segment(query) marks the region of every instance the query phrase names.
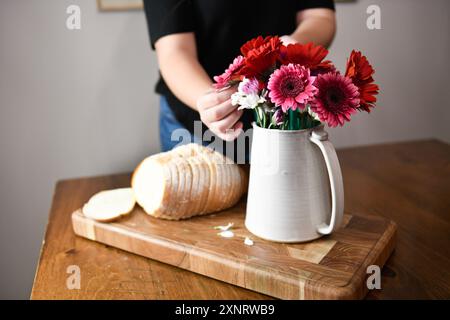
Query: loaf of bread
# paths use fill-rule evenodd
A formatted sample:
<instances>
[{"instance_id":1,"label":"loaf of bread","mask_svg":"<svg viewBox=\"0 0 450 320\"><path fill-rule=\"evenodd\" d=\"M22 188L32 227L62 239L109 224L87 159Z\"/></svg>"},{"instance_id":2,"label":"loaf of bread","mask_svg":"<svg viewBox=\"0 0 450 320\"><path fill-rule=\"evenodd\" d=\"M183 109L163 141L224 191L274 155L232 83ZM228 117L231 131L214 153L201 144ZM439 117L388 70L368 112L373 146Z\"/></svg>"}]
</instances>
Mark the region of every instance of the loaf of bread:
<instances>
[{"instance_id":1,"label":"loaf of bread","mask_svg":"<svg viewBox=\"0 0 450 320\"><path fill-rule=\"evenodd\" d=\"M248 179L246 172L231 160L220 153L196 144L188 144L176 148L170 151L157 154L144 159L134 171L131 183L137 203L150 215L159 218L174 220L185 219L197 215L207 214L228 208L236 204L243 194L247 191Z\"/></svg>"}]
</instances>

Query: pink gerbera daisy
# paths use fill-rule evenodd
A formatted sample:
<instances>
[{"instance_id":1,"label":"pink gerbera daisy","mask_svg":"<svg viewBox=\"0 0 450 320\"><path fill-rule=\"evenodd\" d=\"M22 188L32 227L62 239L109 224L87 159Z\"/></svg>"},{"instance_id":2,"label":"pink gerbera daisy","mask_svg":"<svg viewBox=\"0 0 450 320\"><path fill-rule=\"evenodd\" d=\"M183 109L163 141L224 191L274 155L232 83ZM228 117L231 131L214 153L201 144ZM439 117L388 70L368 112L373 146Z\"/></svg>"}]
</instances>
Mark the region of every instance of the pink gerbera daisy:
<instances>
[{"instance_id":1,"label":"pink gerbera daisy","mask_svg":"<svg viewBox=\"0 0 450 320\"><path fill-rule=\"evenodd\" d=\"M351 114L355 113L360 103L358 88L353 83L351 79L336 72L331 72L318 76L315 82L315 86L319 89L319 92L311 105L311 110L316 113L321 121L327 122L330 127L342 126L345 121L350 121Z\"/></svg>"},{"instance_id":2,"label":"pink gerbera daisy","mask_svg":"<svg viewBox=\"0 0 450 320\"><path fill-rule=\"evenodd\" d=\"M316 77L310 76L310 70L297 64L290 64L282 66L271 75L268 83L269 95L271 101L282 108L283 112L285 112L289 109L296 110L297 108L304 109L306 104L314 97L318 90L313 84Z\"/></svg>"},{"instance_id":3,"label":"pink gerbera daisy","mask_svg":"<svg viewBox=\"0 0 450 320\"><path fill-rule=\"evenodd\" d=\"M238 75L238 71L240 71L244 65L244 57L241 55L237 57L234 60L225 71L222 75L216 76L214 76L214 81L217 82L212 85L216 89L221 89L229 85L231 81L236 81L240 80L240 76Z\"/></svg>"}]
</instances>

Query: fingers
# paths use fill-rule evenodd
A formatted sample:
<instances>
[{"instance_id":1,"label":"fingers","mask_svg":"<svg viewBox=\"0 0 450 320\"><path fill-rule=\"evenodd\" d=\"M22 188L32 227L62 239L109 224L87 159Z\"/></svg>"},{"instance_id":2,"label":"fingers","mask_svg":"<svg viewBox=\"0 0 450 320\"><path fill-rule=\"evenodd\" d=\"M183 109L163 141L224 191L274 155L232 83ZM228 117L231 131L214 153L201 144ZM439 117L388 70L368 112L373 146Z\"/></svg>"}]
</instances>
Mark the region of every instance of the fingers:
<instances>
[{"instance_id":1,"label":"fingers","mask_svg":"<svg viewBox=\"0 0 450 320\"><path fill-rule=\"evenodd\" d=\"M238 121L231 129L225 130L227 131L223 134L220 134L219 136L222 140L227 141L232 141L236 139L241 133L243 130L243 123L240 121Z\"/></svg>"},{"instance_id":2,"label":"fingers","mask_svg":"<svg viewBox=\"0 0 450 320\"><path fill-rule=\"evenodd\" d=\"M242 131L243 123L239 120L242 115L243 111L241 110L235 110L225 118L212 124L211 130L223 140L227 141L231 141L237 138Z\"/></svg>"},{"instance_id":3,"label":"fingers","mask_svg":"<svg viewBox=\"0 0 450 320\"><path fill-rule=\"evenodd\" d=\"M289 35L285 35L281 37L280 38L281 42L282 40L283 45L287 46L287 45L291 44L295 44L297 41L290 36Z\"/></svg>"},{"instance_id":4,"label":"fingers","mask_svg":"<svg viewBox=\"0 0 450 320\"><path fill-rule=\"evenodd\" d=\"M228 116L231 112L235 111L237 107L232 105L230 99L228 99L220 104L205 110L202 114L202 120L208 123L212 122L216 122L221 120Z\"/></svg>"},{"instance_id":5,"label":"fingers","mask_svg":"<svg viewBox=\"0 0 450 320\"><path fill-rule=\"evenodd\" d=\"M216 97L220 102L221 103L229 99L234 92L236 92L236 87L228 87L230 88L226 88L216 91L214 95L216 96Z\"/></svg>"},{"instance_id":6,"label":"fingers","mask_svg":"<svg viewBox=\"0 0 450 320\"><path fill-rule=\"evenodd\" d=\"M201 97L198 102L197 105L199 109L208 110L206 109L212 108L221 104L225 102L230 99L231 95L236 91L236 87L232 87L224 89L217 91L213 91L209 92Z\"/></svg>"},{"instance_id":7,"label":"fingers","mask_svg":"<svg viewBox=\"0 0 450 320\"><path fill-rule=\"evenodd\" d=\"M233 87L232 85L228 85L224 87L219 89L212 88L210 89L206 92L204 93L207 94L214 93L214 92L216 93L224 91L229 89Z\"/></svg>"},{"instance_id":8,"label":"fingers","mask_svg":"<svg viewBox=\"0 0 450 320\"><path fill-rule=\"evenodd\" d=\"M198 99L197 105L201 120L219 137L223 140L227 141L231 141L237 138L242 131L243 125L239 120L243 113L242 109L237 111L237 107L232 105L230 97L236 91L236 87L230 87L228 88L224 88L220 90L208 92Z\"/></svg>"},{"instance_id":9,"label":"fingers","mask_svg":"<svg viewBox=\"0 0 450 320\"><path fill-rule=\"evenodd\" d=\"M212 122L212 126L217 131L221 133L225 133L229 129L233 128L236 123L240 118L242 115L243 111L241 110L234 110L234 111L229 114L229 115L222 119L213 123Z\"/></svg>"}]
</instances>

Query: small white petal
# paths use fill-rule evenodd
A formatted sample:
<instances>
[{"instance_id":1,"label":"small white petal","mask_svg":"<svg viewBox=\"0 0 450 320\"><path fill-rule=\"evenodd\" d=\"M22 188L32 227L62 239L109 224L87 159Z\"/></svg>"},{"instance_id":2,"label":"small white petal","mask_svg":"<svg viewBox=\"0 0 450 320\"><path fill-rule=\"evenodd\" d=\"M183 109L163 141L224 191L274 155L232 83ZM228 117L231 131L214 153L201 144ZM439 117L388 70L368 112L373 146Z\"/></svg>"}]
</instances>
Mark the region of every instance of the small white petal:
<instances>
[{"instance_id":1,"label":"small white petal","mask_svg":"<svg viewBox=\"0 0 450 320\"><path fill-rule=\"evenodd\" d=\"M238 105L240 100L240 93L238 92L236 92L231 95L231 102L233 106Z\"/></svg>"},{"instance_id":2,"label":"small white petal","mask_svg":"<svg viewBox=\"0 0 450 320\"><path fill-rule=\"evenodd\" d=\"M223 231L219 233L218 234L218 235L223 237L226 238L231 238L235 235L234 234L232 231L228 230L227 231Z\"/></svg>"},{"instance_id":3,"label":"small white petal","mask_svg":"<svg viewBox=\"0 0 450 320\"><path fill-rule=\"evenodd\" d=\"M254 244L253 240L252 240L248 237L246 237L244 241L244 244L250 246L252 246Z\"/></svg>"},{"instance_id":4,"label":"small white petal","mask_svg":"<svg viewBox=\"0 0 450 320\"><path fill-rule=\"evenodd\" d=\"M251 94L249 95L243 96L240 102L241 105L245 108L249 109L253 109L258 106L262 98L258 95L256 94Z\"/></svg>"},{"instance_id":5,"label":"small white petal","mask_svg":"<svg viewBox=\"0 0 450 320\"><path fill-rule=\"evenodd\" d=\"M213 228L219 230L223 231L226 231L230 229L234 226L234 223L230 222L225 226L216 226Z\"/></svg>"}]
</instances>

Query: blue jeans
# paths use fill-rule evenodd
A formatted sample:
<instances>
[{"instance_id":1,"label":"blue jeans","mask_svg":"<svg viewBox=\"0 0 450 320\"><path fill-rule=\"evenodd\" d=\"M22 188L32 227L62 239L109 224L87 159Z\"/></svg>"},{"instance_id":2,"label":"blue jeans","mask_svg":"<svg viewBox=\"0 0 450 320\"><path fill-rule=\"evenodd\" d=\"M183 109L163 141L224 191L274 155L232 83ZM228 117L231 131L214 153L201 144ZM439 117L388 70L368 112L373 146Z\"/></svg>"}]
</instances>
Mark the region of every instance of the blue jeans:
<instances>
[{"instance_id":1,"label":"blue jeans","mask_svg":"<svg viewBox=\"0 0 450 320\"><path fill-rule=\"evenodd\" d=\"M172 132L177 129L183 129L187 130L176 118L174 113L170 107L165 96L161 95L160 100L160 108L159 123L160 139L161 149L163 152L168 151L172 149L182 141L176 140L172 140ZM189 133L190 137L190 142L194 142L202 145L201 139Z\"/></svg>"},{"instance_id":2,"label":"blue jeans","mask_svg":"<svg viewBox=\"0 0 450 320\"><path fill-rule=\"evenodd\" d=\"M174 113L170 107L165 97L161 94L160 101L159 130L160 130L160 141L161 149L163 152L171 150L182 142L185 143L186 141L175 140L177 135L172 136L173 131L179 129L184 129L185 132L182 138L187 139L187 143L191 142L206 146L210 145L210 141L205 141L189 132L176 118ZM245 151L245 159L246 163L249 163L249 151L247 148Z\"/></svg>"}]
</instances>

